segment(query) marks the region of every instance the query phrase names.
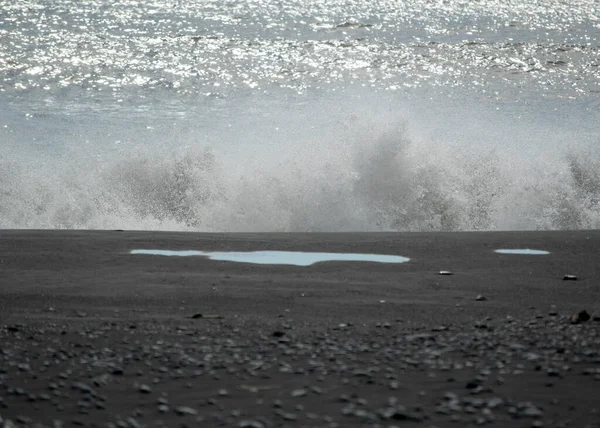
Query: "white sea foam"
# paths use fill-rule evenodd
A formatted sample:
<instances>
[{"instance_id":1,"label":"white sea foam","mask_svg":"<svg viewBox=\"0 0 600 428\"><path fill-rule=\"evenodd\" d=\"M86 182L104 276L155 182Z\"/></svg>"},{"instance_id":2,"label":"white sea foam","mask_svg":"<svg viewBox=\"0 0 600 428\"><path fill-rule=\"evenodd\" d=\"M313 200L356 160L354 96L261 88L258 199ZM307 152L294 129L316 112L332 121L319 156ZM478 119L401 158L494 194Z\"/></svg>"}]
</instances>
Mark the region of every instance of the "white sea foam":
<instances>
[{"instance_id":1,"label":"white sea foam","mask_svg":"<svg viewBox=\"0 0 600 428\"><path fill-rule=\"evenodd\" d=\"M131 250L130 254L137 255L149 255L173 257L192 257L197 256L206 257L212 260L221 261L229 261L239 263L245 263L275 265L286 265L309 266L317 263L333 261L371 262L382 263L405 263L411 259L401 256L394 255L347 253L296 252L292 251L263 251L241 252L211 252L192 250L173 250L139 249L137 250Z\"/></svg>"},{"instance_id":2,"label":"white sea foam","mask_svg":"<svg viewBox=\"0 0 600 428\"><path fill-rule=\"evenodd\" d=\"M579 141L565 141L569 134L555 135L561 128L476 110L478 106L454 101L446 108L428 111L421 105L378 105L382 97L365 95L342 106L339 96L331 100L318 99L287 111L257 111L248 117L214 118L210 139L198 130L160 129L137 137L128 129L129 141L102 143L103 134L90 123L57 152L43 147L23 154L16 148L0 159L0 228L46 228L147 229L213 231L398 231L567 229L600 227L600 155L595 135L585 141L585 133L573 134ZM250 111L250 105L238 99L236 109ZM78 139L94 136L95 142L86 145ZM462 112L454 117L449 113L456 107Z\"/></svg>"}]
</instances>

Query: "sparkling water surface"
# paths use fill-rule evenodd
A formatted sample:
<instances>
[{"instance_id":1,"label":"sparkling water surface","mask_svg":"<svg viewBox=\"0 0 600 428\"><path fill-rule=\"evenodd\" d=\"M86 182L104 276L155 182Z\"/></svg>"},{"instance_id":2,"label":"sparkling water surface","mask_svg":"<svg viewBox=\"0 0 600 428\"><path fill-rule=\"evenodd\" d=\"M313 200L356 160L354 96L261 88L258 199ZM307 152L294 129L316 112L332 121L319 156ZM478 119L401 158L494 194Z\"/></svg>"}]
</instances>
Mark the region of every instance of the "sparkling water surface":
<instances>
[{"instance_id":1,"label":"sparkling water surface","mask_svg":"<svg viewBox=\"0 0 600 428\"><path fill-rule=\"evenodd\" d=\"M600 224L600 9L597 1L424 1L156 1L6 0L0 4L0 228L106 228L216 231L493 230L598 228Z\"/></svg>"}]
</instances>

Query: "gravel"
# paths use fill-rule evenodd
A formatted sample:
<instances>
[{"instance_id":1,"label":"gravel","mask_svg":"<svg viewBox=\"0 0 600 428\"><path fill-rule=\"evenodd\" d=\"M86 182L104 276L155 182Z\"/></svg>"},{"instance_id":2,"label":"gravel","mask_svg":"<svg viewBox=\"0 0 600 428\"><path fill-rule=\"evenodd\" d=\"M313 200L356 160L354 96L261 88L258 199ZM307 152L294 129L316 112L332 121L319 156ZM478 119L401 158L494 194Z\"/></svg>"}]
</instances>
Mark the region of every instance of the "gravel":
<instances>
[{"instance_id":1,"label":"gravel","mask_svg":"<svg viewBox=\"0 0 600 428\"><path fill-rule=\"evenodd\" d=\"M407 422L438 426L465 424L502 426L516 420L532 420L532 426L578 426L574 420L593 420L593 399L584 392L597 390L600 383L600 324L590 321L572 324L571 316L557 314L547 317L503 318L491 317L469 324L450 324L438 329L414 324L410 328L386 319L370 325L340 327L335 323L296 333L292 321L283 335L258 328L244 330L244 326L222 321L212 325L141 323L132 331L127 323L88 322L79 330L68 324L22 325L16 329L2 328L0 355L0 403L2 426L60 426L63 420L80 427L102 422L103 426L150 426L158 419L168 426L183 418L190 422L243 427L267 427L290 423L311 426L393 426ZM581 390L583 395L561 394L561 401L553 402L553 395L543 391L564 389Z\"/></svg>"}]
</instances>

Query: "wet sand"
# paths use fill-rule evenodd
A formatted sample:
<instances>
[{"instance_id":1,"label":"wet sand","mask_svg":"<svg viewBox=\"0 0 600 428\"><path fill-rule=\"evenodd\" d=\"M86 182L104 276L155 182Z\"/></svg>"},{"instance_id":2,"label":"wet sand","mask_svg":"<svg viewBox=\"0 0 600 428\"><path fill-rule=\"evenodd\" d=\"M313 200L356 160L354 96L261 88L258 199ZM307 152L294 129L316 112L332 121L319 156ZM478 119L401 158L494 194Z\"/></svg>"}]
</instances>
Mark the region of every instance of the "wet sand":
<instances>
[{"instance_id":1,"label":"wet sand","mask_svg":"<svg viewBox=\"0 0 600 428\"><path fill-rule=\"evenodd\" d=\"M300 234L205 234L153 232L0 231L0 418L20 426L63 424L67 426L312 426L574 426L600 427L600 295L599 268L600 231L555 232ZM410 257L409 263L324 262L310 266L259 265L216 261L203 257L171 257L128 254L133 249L224 251L274 250L386 254ZM492 251L503 248L526 248L550 251L549 255L503 255ZM572 319L584 309L590 317ZM565 275L575 275L578 280L564 280Z\"/></svg>"}]
</instances>

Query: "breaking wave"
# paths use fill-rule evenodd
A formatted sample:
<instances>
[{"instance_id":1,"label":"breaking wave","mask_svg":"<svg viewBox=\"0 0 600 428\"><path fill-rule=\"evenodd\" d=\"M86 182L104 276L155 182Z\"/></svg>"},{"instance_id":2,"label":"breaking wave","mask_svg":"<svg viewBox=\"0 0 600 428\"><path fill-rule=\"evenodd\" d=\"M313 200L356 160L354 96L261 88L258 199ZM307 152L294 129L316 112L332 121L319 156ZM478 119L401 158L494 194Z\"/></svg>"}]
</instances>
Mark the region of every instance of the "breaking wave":
<instances>
[{"instance_id":1,"label":"breaking wave","mask_svg":"<svg viewBox=\"0 0 600 428\"><path fill-rule=\"evenodd\" d=\"M0 228L58 228L223 231L425 231L579 229L600 227L600 151L593 148L599 144L564 144L537 151L517 150L509 144L486 144L419 134L410 120L368 120L350 116L328 130L292 143L284 139L258 147L238 147L234 154L221 152L203 141L182 147L166 146L161 150L145 145L129 145L105 153L100 158L74 150L67 155L27 161L8 156L0 157Z\"/></svg>"}]
</instances>

